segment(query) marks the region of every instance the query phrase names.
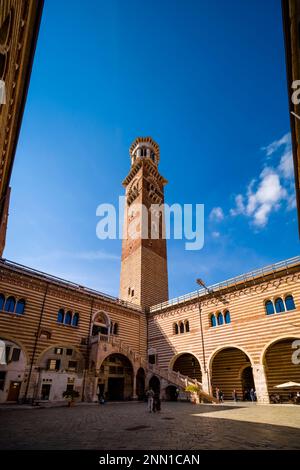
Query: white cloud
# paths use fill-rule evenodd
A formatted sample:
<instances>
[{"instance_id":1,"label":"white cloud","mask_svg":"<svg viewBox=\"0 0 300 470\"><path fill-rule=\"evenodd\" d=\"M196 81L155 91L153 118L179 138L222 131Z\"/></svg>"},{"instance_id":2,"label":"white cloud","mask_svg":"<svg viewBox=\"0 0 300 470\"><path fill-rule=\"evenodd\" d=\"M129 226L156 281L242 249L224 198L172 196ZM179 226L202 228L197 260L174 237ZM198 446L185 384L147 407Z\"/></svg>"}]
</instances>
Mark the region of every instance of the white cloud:
<instances>
[{"instance_id":1,"label":"white cloud","mask_svg":"<svg viewBox=\"0 0 300 470\"><path fill-rule=\"evenodd\" d=\"M287 152L283 154L280 160L280 165L279 163L278 169L282 176L287 179L292 179L294 176L294 172L293 157L292 152L293 151L289 150Z\"/></svg>"},{"instance_id":2,"label":"white cloud","mask_svg":"<svg viewBox=\"0 0 300 470\"><path fill-rule=\"evenodd\" d=\"M211 212L209 217L211 221L214 221L219 222L223 220L224 219L224 215L223 211L221 207L214 207Z\"/></svg>"},{"instance_id":3,"label":"white cloud","mask_svg":"<svg viewBox=\"0 0 300 470\"><path fill-rule=\"evenodd\" d=\"M220 232L215 231L213 232L212 233L212 237L215 238L219 238L220 236Z\"/></svg>"},{"instance_id":4,"label":"white cloud","mask_svg":"<svg viewBox=\"0 0 300 470\"><path fill-rule=\"evenodd\" d=\"M288 133L278 140L263 148L267 157L272 155L281 150L280 155L277 155L277 164L274 160L274 166L265 166L257 179L252 179L247 188L245 195L239 193L235 198L235 207L229 211L231 216L243 215L249 217L255 227L262 228L267 225L271 212L278 210L283 204L288 211L295 207L295 198L293 185L291 183L294 173L292 155L290 134Z\"/></svg>"},{"instance_id":5,"label":"white cloud","mask_svg":"<svg viewBox=\"0 0 300 470\"><path fill-rule=\"evenodd\" d=\"M230 210L230 215L235 216L240 214L244 214L246 210L244 203L244 199L243 195L240 194L235 197L236 208Z\"/></svg>"},{"instance_id":6,"label":"white cloud","mask_svg":"<svg viewBox=\"0 0 300 470\"><path fill-rule=\"evenodd\" d=\"M262 147L262 150L265 151L267 156L270 156L280 148L280 147L289 145L290 147L291 141L291 137L290 133L287 133L280 139L273 142L267 146L266 147Z\"/></svg>"}]
</instances>

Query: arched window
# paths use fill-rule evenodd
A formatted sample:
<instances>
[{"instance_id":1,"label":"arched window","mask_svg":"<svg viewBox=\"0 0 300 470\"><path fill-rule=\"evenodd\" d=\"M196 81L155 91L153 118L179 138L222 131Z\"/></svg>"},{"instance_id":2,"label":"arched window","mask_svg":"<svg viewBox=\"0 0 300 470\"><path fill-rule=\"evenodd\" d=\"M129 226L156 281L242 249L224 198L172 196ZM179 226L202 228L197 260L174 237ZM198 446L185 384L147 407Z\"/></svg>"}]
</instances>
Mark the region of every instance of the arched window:
<instances>
[{"instance_id":1,"label":"arched window","mask_svg":"<svg viewBox=\"0 0 300 470\"><path fill-rule=\"evenodd\" d=\"M72 319L72 313L69 311L68 311L65 316L64 324L65 323L67 325L71 325Z\"/></svg>"},{"instance_id":2,"label":"arched window","mask_svg":"<svg viewBox=\"0 0 300 470\"><path fill-rule=\"evenodd\" d=\"M223 325L224 321L223 315L220 311L220 313L218 313L217 318L218 325Z\"/></svg>"},{"instance_id":3,"label":"arched window","mask_svg":"<svg viewBox=\"0 0 300 470\"><path fill-rule=\"evenodd\" d=\"M173 326L174 332L174 334L177 334L175 335L179 334L179 328L177 323L176 322Z\"/></svg>"},{"instance_id":4,"label":"arched window","mask_svg":"<svg viewBox=\"0 0 300 470\"><path fill-rule=\"evenodd\" d=\"M269 300L265 302L265 306L266 312L267 315L271 315L275 313L273 302L270 300Z\"/></svg>"},{"instance_id":5,"label":"arched window","mask_svg":"<svg viewBox=\"0 0 300 470\"><path fill-rule=\"evenodd\" d=\"M180 333L184 333L184 325L181 321L179 325Z\"/></svg>"},{"instance_id":6,"label":"arched window","mask_svg":"<svg viewBox=\"0 0 300 470\"><path fill-rule=\"evenodd\" d=\"M187 321L189 320L185 321L185 331L188 332L190 331L189 321Z\"/></svg>"},{"instance_id":7,"label":"arched window","mask_svg":"<svg viewBox=\"0 0 300 470\"><path fill-rule=\"evenodd\" d=\"M211 325L212 327L216 327L217 326L217 322L216 317L214 314L212 314L210 319Z\"/></svg>"},{"instance_id":8,"label":"arched window","mask_svg":"<svg viewBox=\"0 0 300 470\"><path fill-rule=\"evenodd\" d=\"M228 310L225 312L225 324L229 324L231 322L230 313Z\"/></svg>"},{"instance_id":9,"label":"arched window","mask_svg":"<svg viewBox=\"0 0 300 470\"><path fill-rule=\"evenodd\" d=\"M285 300L286 310L294 310L296 308L295 305L294 300L292 295L287 295L289 296L286 296Z\"/></svg>"},{"instance_id":10,"label":"arched window","mask_svg":"<svg viewBox=\"0 0 300 470\"><path fill-rule=\"evenodd\" d=\"M15 310L17 314L21 314L20 315L24 314L25 308L25 300L23 299L21 299L17 301L16 310Z\"/></svg>"},{"instance_id":11,"label":"arched window","mask_svg":"<svg viewBox=\"0 0 300 470\"><path fill-rule=\"evenodd\" d=\"M77 313L75 313L72 320L72 326L77 327L79 322L79 314Z\"/></svg>"},{"instance_id":12,"label":"arched window","mask_svg":"<svg viewBox=\"0 0 300 470\"><path fill-rule=\"evenodd\" d=\"M58 312L57 318L57 322L59 323L63 323L64 321L64 310L62 309L61 308Z\"/></svg>"},{"instance_id":13,"label":"arched window","mask_svg":"<svg viewBox=\"0 0 300 470\"><path fill-rule=\"evenodd\" d=\"M118 323L116 323L114 324L113 333L114 335L118 335Z\"/></svg>"},{"instance_id":14,"label":"arched window","mask_svg":"<svg viewBox=\"0 0 300 470\"><path fill-rule=\"evenodd\" d=\"M0 294L0 310L4 310L3 309L5 302L5 298L3 294Z\"/></svg>"},{"instance_id":15,"label":"arched window","mask_svg":"<svg viewBox=\"0 0 300 470\"><path fill-rule=\"evenodd\" d=\"M14 297L10 296L11 297L8 297L5 303L4 311L5 310L7 312L13 313L15 309L15 306L16 302Z\"/></svg>"},{"instance_id":16,"label":"arched window","mask_svg":"<svg viewBox=\"0 0 300 470\"><path fill-rule=\"evenodd\" d=\"M283 300L281 298L277 298L275 301L275 307L276 313L284 312L285 310L285 308Z\"/></svg>"}]
</instances>

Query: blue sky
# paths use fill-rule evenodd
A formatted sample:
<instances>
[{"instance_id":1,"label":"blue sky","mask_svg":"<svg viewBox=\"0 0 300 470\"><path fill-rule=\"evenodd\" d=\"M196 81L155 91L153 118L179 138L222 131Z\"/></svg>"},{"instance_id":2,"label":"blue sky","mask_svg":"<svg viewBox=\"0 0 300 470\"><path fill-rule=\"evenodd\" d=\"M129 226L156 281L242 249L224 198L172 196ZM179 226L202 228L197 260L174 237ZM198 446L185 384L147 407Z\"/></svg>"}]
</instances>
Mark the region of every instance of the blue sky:
<instances>
[{"instance_id":1,"label":"blue sky","mask_svg":"<svg viewBox=\"0 0 300 470\"><path fill-rule=\"evenodd\" d=\"M185 251L183 241L168 241L170 297L196 290L195 277L201 277L210 284L298 254L298 240L289 137L289 121L280 0L274 0L196 0L109 0L63 0L46 0L25 113L13 172L11 206L5 257L111 294L118 295L121 241L100 241L96 236L96 206L105 202L116 204L123 191L121 184L130 167L128 148L137 135L150 135L159 143L161 151L160 171L169 181L166 191L166 203L205 203L205 245L201 251Z\"/></svg>"}]
</instances>

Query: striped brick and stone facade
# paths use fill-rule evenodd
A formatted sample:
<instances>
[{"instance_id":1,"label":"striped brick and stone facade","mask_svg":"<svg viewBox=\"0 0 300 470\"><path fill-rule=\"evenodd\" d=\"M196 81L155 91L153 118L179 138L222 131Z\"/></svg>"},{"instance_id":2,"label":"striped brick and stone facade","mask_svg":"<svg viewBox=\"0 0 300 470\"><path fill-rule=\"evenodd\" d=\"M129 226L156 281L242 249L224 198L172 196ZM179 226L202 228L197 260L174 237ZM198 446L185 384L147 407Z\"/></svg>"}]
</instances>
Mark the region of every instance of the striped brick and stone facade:
<instances>
[{"instance_id":1,"label":"striped brick and stone facade","mask_svg":"<svg viewBox=\"0 0 300 470\"><path fill-rule=\"evenodd\" d=\"M231 399L234 389L241 400L251 388L256 389L257 399L261 402L268 402L271 395L279 393L275 386L289 381L300 382L300 352L297 356L300 346L300 256L289 260L218 284L209 289L205 289L162 304L151 307L148 325L149 334L148 345L155 352L159 366L163 369L176 369L193 377L202 382L203 388L209 393L214 393L216 388L222 389L226 399ZM287 397L292 389L284 389L279 392Z\"/></svg>"}]
</instances>

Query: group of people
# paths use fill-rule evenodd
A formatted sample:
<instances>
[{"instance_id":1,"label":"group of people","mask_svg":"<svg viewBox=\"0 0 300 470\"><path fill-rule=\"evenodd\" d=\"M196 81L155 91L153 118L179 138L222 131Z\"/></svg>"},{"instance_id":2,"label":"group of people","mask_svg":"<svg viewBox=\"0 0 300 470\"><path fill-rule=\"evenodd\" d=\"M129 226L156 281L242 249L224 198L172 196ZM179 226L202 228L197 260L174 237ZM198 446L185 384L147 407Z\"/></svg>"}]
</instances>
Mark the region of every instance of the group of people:
<instances>
[{"instance_id":1,"label":"group of people","mask_svg":"<svg viewBox=\"0 0 300 470\"><path fill-rule=\"evenodd\" d=\"M147 392L146 394L148 406L148 410L150 413L155 412L160 412L161 410L161 403L159 391L155 393L151 387Z\"/></svg>"},{"instance_id":2,"label":"group of people","mask_svg":"<svg viewBox=\"0 0 300 470\"><path fill-rule=\"evenodd\" d=\"M220 387L216 387L215 392L216 398L218 403L223 403L224 401L224 395L223 391L218 388Z\"/></svg>"},{"instance_id":3,"label":"group of people","mask_svg":"<svg viewBox=\"0 0 300 470\"><path fill-rule=\"evenodd\" d=\"M293 392L288 395L288 403L299 404L300 404L300 392L294 393ZM270 399L271 403L276 404L280 404L286 401L279 393L275 393L277 394L272 394L270 395Z\"/></svg>"},{"instance_id":4,"label":"group of people","mask_svg":"<svg viewBox=\"0 0 300 470\"><path fill-rule=\"evenodd\" d=\"M255 389L251 388L250 390L245 390L243 396L243 400L246 401L250 401L254 402L257 401ZM215 395L218 403L223 403L224 401L224 394L222 390L221 391L219 387L216 387L215 391ZM239 399L236 389L235 388L232 392L232 397L233 401L237 402Z\"/></svg>"}]
</instances>

